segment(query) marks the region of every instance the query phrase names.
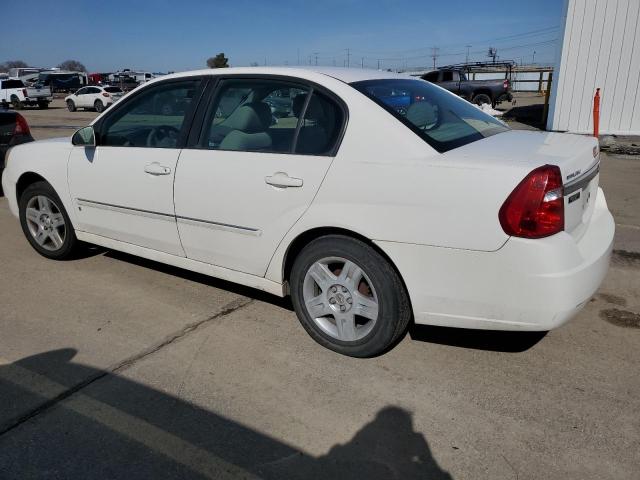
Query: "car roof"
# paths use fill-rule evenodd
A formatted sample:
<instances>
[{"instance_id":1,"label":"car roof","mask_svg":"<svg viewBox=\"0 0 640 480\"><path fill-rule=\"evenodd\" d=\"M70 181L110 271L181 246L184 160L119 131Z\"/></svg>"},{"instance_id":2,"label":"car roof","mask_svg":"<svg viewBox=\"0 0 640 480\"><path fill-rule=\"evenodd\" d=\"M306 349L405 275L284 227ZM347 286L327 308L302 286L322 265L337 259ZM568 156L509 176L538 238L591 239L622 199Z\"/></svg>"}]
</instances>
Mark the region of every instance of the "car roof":
<instances>
[{"instance_id":1,"label":"car roof","mask_svg":"<svg viewBox=\"0 0 640 480\"><path fill-rule=\"evenodd\" d=\"M316 74L320 74L331 77L346 83L351 83L360 81L382 79L416 79L406 74L371 69L353 68L305 66L299 66L297 67L235 67L219 69L206 69L176 73L160 77L160 79L178 78L199 75L243 74L268 75L276 75L291 76L305 78L309 78Z\"/></svg>"}]
</instances>

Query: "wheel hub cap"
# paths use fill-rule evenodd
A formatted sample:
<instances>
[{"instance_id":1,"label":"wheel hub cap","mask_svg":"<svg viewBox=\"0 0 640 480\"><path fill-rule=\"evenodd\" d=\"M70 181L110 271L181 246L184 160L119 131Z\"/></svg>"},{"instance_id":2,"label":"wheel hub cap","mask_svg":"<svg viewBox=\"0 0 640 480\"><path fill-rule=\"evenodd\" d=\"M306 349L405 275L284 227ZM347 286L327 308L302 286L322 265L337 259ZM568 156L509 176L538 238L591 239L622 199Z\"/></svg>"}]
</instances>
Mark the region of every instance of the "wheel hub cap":
<instances>
[{"instance_id":1,"label":"wheel hub cap","mask_svg":"<svg viewBox=\"0 0 640 480\"><path fill-rule=\"evenodd\" d=\"M327 297L330 305L333 310L337 312L346 312L350 310L352 306L353 302L353 298L351 293L349 289L342 285L333 285L327 293Z\"/></svg>"}]
</instances>

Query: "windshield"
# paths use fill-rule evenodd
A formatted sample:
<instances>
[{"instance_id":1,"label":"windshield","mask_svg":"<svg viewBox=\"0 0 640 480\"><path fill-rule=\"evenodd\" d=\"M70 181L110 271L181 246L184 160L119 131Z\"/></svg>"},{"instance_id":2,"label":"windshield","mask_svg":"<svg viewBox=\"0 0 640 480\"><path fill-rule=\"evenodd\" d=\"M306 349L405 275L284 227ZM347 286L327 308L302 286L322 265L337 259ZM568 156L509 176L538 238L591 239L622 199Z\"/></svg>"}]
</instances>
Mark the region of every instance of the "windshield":
<instances>
[{"instance_id":1,"label":"windshield","mask_svg":"<svg viewBox=\"0 0 640 480\"><path fill-rule=\"evenodd\" d=\"M450 93L423 80L403 79L387 79L383 80L370 80L352 83L353 87L366 95L395 116L436 150L442 153L478 140L510 130L503 123L486 114L470 103Z\"/></svg>"}]
</instances>

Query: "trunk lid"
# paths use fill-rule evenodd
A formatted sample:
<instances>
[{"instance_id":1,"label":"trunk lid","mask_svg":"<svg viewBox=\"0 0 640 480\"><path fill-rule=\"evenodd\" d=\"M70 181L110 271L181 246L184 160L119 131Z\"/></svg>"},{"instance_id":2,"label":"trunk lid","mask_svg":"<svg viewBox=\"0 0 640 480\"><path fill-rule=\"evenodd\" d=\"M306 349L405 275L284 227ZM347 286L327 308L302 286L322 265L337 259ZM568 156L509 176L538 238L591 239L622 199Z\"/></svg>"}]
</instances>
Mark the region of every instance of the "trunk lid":
<instances>
[{"instance_id":1,"label":"trunk lid","mask_svg":"<svg viewBox=\"0 0 640 480\"><path fill-rule=\"evenodd\" d=\"M497 166L503 165L513 167L522 166L521 172L522 178L535 168L548 164L559 166L562 175L564 191L565 231L578 240L582 237L593 213L599 181L599 165L600 159L598 141L592 137L561 133L512 130L473 143L460 148L458 151L468 150L477 158L481 156Z\"/></svg>"}]
</instances>

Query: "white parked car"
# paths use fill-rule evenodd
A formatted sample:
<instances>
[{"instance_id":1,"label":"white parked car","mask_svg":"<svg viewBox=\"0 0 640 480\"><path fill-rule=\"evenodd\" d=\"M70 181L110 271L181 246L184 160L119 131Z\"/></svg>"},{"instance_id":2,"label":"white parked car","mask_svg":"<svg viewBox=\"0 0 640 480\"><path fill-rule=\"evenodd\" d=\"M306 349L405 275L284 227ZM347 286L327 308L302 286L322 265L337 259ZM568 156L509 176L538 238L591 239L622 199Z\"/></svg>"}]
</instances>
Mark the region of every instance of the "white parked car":
<instances>
[{"instance_id":1,"label":"white parked car","mask_svg":"<svg viewBox=\"0 0 640 480\"><path fill-rule=\"evenodd\" d=\"M146 83L70 138L46 140L13 147L8 156L2 183L12 213L19 218L28 242L43 256L54 259L69 258L81 240L257 288L281 296L289 295L302 325L318 343L351 356L374 356L398 342L412 320L419 324L485 329L544 331L563 325L589 301L607 273L615 226L599 183L599 144L591 137L542 132L514 131L453 94L425 81L390 73L360 69L231 68L175 74ZM274 121L266 97L291 97L291 114Z\"/></svg>"},{"instance_id":2,"label":"white parked car","mask_svg":"<svg viewBox=\"0 0 640 480\"><path fill-rule=\"evenodd\" d=\"M68 110L72 112L79 108L90 109L94 109L98 112L102 112L108 107L120 99L124 94L123 90L119 87L115 86L99 86L89 86L81 88L74 93L65 98Z\"/></svg>"}]
</instances>

